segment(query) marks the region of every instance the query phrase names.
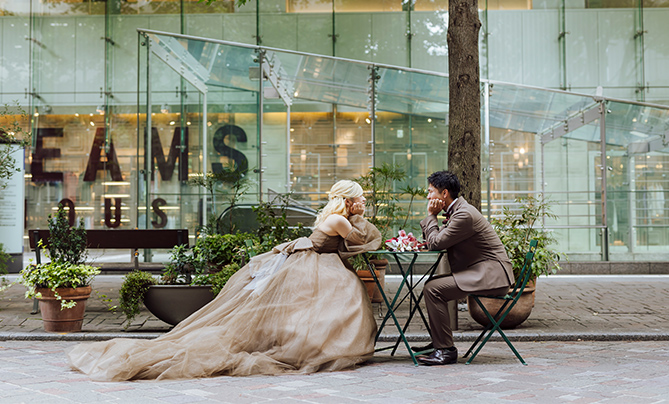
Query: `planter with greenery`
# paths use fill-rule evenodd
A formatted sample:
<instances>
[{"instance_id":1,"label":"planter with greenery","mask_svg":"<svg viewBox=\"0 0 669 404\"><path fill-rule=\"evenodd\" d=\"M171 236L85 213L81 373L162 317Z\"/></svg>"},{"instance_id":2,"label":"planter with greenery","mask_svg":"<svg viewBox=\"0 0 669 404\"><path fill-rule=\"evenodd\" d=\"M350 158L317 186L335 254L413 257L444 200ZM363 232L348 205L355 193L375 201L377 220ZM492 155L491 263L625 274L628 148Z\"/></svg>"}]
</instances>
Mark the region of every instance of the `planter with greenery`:
<instances>
[{"instance_id":1,"label":"planter with greenery","mask_svg":"<svg viewBox=\"0 0 669 404\"><path fill-rule=\"evenodd\" d=\"M46 248L51 262L36 264L31 264L20 272L18 282L27 287L26 298L38 298L43 320L44 330L54 332L66 332L81 331L86 302L91 292L90 284L95 276L100 273L99 269L86 264L86 231L81 220L78 227L70 227L64 207L60 204L55 218L49 217L49 225L50 236ZM40 245L45 246L41 239Z\"/></svg>"},{"instance_id":2,"label":"planter with greenery","mask_svg":"<svg viewBox=\"0 0 669 404\"><path fill-rule=\"evenodd\" d=\"M153 315L171 325L175 325L211 301L220 291L228 280L248 258L245 241L256 239L252 234L239 233L234 235L206 235L199 237L193 249L183 246L177 246L172 249L170 259L160 279L147 272L134 271L126 275L120 291L120 309L126 316L126 329L130 326L134 318L139 314L142 302Z\"/></svg>"},{"instance_id":3,"label":"planter with greenery","mask_svg":"<svg viewBox=\"0 0 669 404\"><path fill-rule=\"evenodd\" d=\"M531 196L516 199L516 203L521 207L513 210L505 206L501 217L491 219L491 223L499 236L513 265L514 275L517 279L523 267L530 241L536 239L538 244L531 267L530 281L524 291L523 295L502 323L502 328L513 328L521 324L528 318L534 305L534 299L535 283L537 276L555 274L560 268L559 261L567 257L562 253L556 251L550 247L556 242L550 231L544 228L541 223L543 218L555 219L556 215L550 212L550 202ZM485 326L489 323L486 316L473 301L467 301L471 317L480 324ZM495 299L481 299L489 312L494 313L500 301Z\"/></svg>"}]
</instances>

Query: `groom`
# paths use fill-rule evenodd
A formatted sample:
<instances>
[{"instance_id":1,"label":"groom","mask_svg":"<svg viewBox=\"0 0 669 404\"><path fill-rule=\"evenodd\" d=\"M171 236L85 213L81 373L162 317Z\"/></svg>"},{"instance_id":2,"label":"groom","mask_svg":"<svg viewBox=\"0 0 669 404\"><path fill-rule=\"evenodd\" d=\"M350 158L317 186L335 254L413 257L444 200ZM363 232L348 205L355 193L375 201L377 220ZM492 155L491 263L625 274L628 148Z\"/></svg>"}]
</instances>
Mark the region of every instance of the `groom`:
<instances>
[{"instance_id":1,"label":"groom","mask_svg":"<svg viewBox=\"0 0 669 404\"><path fill-rule=\"evenodd\" d=\"M431 331L432 343L423 347L411 347L415 352L435 348L430 355L416 358L424 365L443 365L457 362L457 350L454 346L447 305L448 301L460 299L471 293L498 295L505 295L514 281L512 265L498 236L490 224L479 211L459 196L460 184L455 174L445 171L438 171L429 176L427 217L420 223L427 246L431 250L446 250L452 275L432 277L424 286L424 293ZM437 216L443 209L446 219L440 227Z\"/></svg>"}]
</instances>

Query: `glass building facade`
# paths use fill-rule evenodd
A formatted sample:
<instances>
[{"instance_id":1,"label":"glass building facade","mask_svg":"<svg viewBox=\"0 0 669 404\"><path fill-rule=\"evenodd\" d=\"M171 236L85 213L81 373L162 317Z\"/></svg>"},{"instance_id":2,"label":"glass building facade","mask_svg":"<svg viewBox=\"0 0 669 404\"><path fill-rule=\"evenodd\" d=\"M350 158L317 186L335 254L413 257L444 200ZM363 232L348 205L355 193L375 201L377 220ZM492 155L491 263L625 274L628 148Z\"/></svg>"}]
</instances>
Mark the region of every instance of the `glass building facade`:
<instances>
[{"instance_id":1,"label":"glass building facade","mask_svg":"<svg viewBox=\"0 0 669 404\"><path fill-rule=\"evenodd\" d=\"M317 209L334 180L356 177L383 163L402 164L408 175L405 185L425 186L428 173L448 167L447 2L422 0L252 1L243 6L220 0L210 6L196 1L0 0L0 102L18 101L30 112L33 142L26 154L26 229L44 227L45 218L64 199L89 228L147 227L194 228L225 209L224 200L209 200L205 191L187 184L188 179L231 163L247 172L254 184L244 202L264 201L273 192L292 192L297 203ZM483 212L491 216L520 196L543 193L554 202L559 219L545 224L554 230L562 249L574 260L641 260L669 258L668 179L669 81L663 69L669 62L667 1L500 1L480 3L481 32ZM425 211L416 207L414 226Z\"/></svg>"}]
</instances>

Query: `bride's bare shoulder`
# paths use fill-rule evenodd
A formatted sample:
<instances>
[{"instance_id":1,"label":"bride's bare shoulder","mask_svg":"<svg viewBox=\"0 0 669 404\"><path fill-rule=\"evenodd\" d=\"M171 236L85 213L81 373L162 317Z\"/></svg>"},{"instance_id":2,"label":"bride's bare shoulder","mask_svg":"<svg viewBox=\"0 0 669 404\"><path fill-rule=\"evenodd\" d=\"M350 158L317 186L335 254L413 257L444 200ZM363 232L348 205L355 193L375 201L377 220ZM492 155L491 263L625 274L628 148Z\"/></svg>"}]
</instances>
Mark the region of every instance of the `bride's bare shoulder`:
<instances>
[{"instance_id":1,"label":"bride's bare shoulder","mask_svg":"<svg viewBox=\"0 0 669 404\"><path fill-rule=\"evenodd\" d=\"M337 235L344 237L350 232L352 226L346 217L338 214L331 214L318 226L318 230L319 229L328 235L332 236Z\"/></svg>"}]
</instances>

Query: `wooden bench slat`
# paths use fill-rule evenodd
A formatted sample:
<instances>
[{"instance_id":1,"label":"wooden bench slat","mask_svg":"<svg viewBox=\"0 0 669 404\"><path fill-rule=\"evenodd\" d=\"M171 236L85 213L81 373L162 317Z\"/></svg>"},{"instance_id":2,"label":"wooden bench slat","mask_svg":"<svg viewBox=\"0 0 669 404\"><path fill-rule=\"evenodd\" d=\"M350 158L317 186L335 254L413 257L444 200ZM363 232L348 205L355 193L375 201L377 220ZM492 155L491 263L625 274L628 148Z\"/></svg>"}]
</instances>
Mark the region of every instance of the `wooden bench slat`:
<instances>
[{"instance_id":1,"label":"wooden bench slat","mask_svg":"<svg viewBox=\"0 0 669 404\"><path fill-rule=\"evenodd\" d=\"M99 230L93 229L87 231L87 248L94 249L154 249L159 248L170 249L178 245L184 245L188 246L188 229L130 229L108 230ZM45 246L48 246L49 233L49 229L32 229L28 231L30 248L35 250L38 239L42 239ZM38 236L34 237L36 231Z\"/></svg>"},{"instance_id":2,"label":"wooden bench slat","mask_svg":"<svg viewBox=\"0 0 669 404\"><path fill-rule=\"evenodd\" d=\"M88 249L128 249L135 250L134 262L120 263L106 262L94 265L100 266L102 271L121 272L129 272L136 268L153 272L160 272L165 267L160 263L138 263L136 249L170 249L178 245L189 246L188 229L135 229L101 230L92 229L86 231ZM49 229L30 229L28 232L30 248L36 252L37 263L41 262L41 250L37 245L39 239L43 240L44 246L48 248L49 240Z\"/></svg>"}]
</instances>

